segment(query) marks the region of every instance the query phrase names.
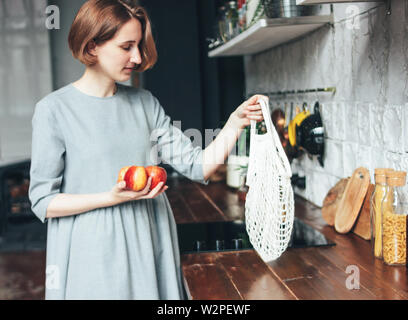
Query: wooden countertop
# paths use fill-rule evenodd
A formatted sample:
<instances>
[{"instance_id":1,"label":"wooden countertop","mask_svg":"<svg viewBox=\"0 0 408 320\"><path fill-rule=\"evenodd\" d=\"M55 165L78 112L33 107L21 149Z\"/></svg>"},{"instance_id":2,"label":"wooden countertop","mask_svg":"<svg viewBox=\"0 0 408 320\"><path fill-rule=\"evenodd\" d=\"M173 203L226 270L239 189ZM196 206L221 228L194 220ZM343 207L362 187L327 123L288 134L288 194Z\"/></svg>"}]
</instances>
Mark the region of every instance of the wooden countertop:
<instances>
[{"instance_id":1,"label":"wooden countertop","mask_svg":"<svg viewBox=\"0 0 408 320\"><path fill-rule=\"evenodd\" d=\"M370 242L351 233L344 235L339 234L322 220L320 208L296 196L295 216L321 232L328 238L336 243L337 246L288 249L280 258L265 264L254 250L249 250L226 252L214 252L194 254L183 254L181 257L185 286L190 299L320 299L370 299L408 299L407 267L390 267L372 256ZM166 192L173 209L174 215L177 223L243 220L244 214L244 203L240 202L235 191L222 183L211 183L207 186L184 179L169 180L169 188ZM348 290L346 284L347 278L352 274L356 275L355 270L359 272L359 289ZM346 272L350 265L354 270Z\"/></svg>"},{"instance_id":2,"label":"wooden countertop","mask_svg":"<svg viewBox=\"0 0 408 320\"><path fill-rule=\"evenodd\" d=\"M408 280L406 268L387 266L372 256L370 243L353 234L341 235L335 232L333 228L328 226L321 217L320 209L300 198L296 198L295 216L322 232L326 237L335 242L337 246L301 249L288 249L278 260L265 264L254 250L247 250L230 252L187 254L181 256L185 286L190 299L358 299L408 299ZM177 223L242 220L244 216L244 204L240 202L234 189L230 189L223 183L211 183L207 186L184 179L168 180L169 188L166 192L173 209L174 215ZM45 287L45 251L32 251L34 252L0 253L0 299L44 299ZM345 287L348 275L345 270L352 265L357 266L360 273L360 288L356 290L349 290Z\"/></svg>"}]
</instances>

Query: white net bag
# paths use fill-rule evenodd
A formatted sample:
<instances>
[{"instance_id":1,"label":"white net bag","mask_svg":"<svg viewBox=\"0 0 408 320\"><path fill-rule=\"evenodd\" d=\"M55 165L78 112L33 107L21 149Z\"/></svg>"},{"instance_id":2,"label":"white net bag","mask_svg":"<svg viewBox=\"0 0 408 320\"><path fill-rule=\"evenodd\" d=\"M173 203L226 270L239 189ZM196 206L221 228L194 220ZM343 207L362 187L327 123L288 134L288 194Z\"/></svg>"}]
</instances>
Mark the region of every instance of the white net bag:
<instances>
[{"instance_id":1,"label":"white net bag","mask_svg":"<svg viewBox=\"0 0 408 320\"><path fill-rule=\"evenodd\" d=\"M265 262L277 259L287 248L291 235L294 219L294 201L293 190L291 184L291 168L275 128L272 123L268 104L266 99L259 99L267 129L267 133L260 135L256 134L256 121L251 120L250 149L249 160L246 185L250 188L246 197L245 210L245 214L246 228L251 244Z\"/></svg>"}]
</instances>

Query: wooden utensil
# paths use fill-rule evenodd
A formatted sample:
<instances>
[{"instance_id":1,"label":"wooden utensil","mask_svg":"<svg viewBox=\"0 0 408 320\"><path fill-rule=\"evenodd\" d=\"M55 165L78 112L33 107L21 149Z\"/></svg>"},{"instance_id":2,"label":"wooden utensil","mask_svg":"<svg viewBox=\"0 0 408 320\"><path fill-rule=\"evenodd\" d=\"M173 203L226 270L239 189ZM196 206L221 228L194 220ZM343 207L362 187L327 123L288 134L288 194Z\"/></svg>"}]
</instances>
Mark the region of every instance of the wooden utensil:
<instances>
[{"instance_id":1,"label":"wooden utensil","mask_svg":"<svg viewBox=\"0 0 408 320\"><path fill-rule=\"evenodd\" d=\"M363 206L359 214L356 222L353 228L352 232L356 234L362 238L366 240L370 240L371 238L370 214L370 203L372 194L374 191L375 184L370 184L367 191L364 201Z\"/></svg>"},{"instance_id":2,"label":"wooden utensil","mask_svg":"<svg viewBox=\"0 0 408 320\"><path fill-rule=\"evenodd\" d=\"M330 189L325 198L323 202L322 212L322 216L328 225L333 226L335 218L336 211L345 190L347 184L350 179L350 177L344 178L340 180Z\"/></svg>"},{"instance_id":3,"label":"wooden utensil","mask_svg":"<svg viewBox=\"0 0 408 320\"><path fill-rule=\"evenodd\" d=\"M366 168L360 167L355 170L347 185L343 195L336 211L335 218L334 226L336 231L340 233L346 233L350 231L354 224L362 206L364 200L370 183L370 179L369 172Z\"/></svg>"}]
</instances>

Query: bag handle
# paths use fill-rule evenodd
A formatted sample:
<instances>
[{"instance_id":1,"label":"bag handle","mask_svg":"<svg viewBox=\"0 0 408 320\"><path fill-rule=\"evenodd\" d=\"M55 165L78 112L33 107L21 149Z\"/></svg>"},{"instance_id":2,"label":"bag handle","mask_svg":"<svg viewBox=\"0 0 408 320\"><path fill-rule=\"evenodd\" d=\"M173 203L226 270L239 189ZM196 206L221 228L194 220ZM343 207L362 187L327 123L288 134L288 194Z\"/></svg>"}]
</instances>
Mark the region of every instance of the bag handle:
<instances>
[{"instance_id":1,"label":"bag handle","mask_svg":"<svg viewBox=\"0 0 408 320\"><path fill-rule=\"evenodd\" d=\"M291 176L292 175L291 168L289 161L283 148L277 132L274 125L273 126L272 120L269 109L269 105L266 99L262 98L258 98L258 103L260 104L265 123L266 124L267 132L265 135L269 135L271 138L275 147L277 148L281 156L280 157L283 161L284 168L287 173ZM251 140L256 134L256 121L251 119Z\"/></svg>"}]
</instances>

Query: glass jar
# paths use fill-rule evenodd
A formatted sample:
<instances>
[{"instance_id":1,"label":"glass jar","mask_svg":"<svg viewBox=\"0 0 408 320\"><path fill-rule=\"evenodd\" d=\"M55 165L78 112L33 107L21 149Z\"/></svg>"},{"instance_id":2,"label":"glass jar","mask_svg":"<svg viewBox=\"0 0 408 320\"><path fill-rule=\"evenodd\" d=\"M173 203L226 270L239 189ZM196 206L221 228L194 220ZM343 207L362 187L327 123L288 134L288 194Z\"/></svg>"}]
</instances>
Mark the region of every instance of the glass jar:
<instances>
[{"instance_id":1,"label":"glass jar","mask_svg":"<svg viewBox=\"0 0 408 320\"><path fill-rule=\"evenodd\" d=\"M381 205L382 219L382 254L384 262L389 265L406 265L406 240L407 228L408 200L405 185L406 187L406 172L398 171L393 171L386 174L386 181L387 185L386 192Z\"/></svg>"},{"instance_id":2,"label":"glass jar","mask_svg":"<svg viewBox=\"0 0 408 320\"><path fill-rule=\"evenodd\" d=\"M241 176L241 185L237 191L238 197L240 201L245 202L246 200L246 196L248 192L249 188L246 184L246 173L242 175Z\"/></svg>"},{"instance_id":3,"label":"glass jar","mask_svg":"<svg viewBox=\"0 0 408 320\"><path fill-rule=\"evenodd\" d=\"M387 189L386 178L386 173L393 171L393 169L377 168L374 175L375 181L375 188L370 200L370 217L371 239L371 244L374 256L377 258L382 259L382 240L381 209L381 205Z\"/></svg>"},{"instance_id":4,"label":"glass jar","mask_svg":"<svg viewBox=\"0 0 408 320\"><path fill-rule=\"evenodd\" d=\"M229 6L228 10L226 14L226 27L228 40L232 39L233 38L237 35L239 34L239 18L236 1L229 1Z\"/></svg>"}]
</instances>

